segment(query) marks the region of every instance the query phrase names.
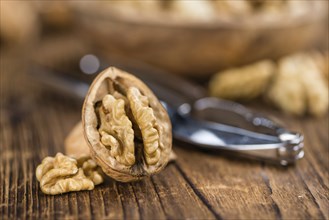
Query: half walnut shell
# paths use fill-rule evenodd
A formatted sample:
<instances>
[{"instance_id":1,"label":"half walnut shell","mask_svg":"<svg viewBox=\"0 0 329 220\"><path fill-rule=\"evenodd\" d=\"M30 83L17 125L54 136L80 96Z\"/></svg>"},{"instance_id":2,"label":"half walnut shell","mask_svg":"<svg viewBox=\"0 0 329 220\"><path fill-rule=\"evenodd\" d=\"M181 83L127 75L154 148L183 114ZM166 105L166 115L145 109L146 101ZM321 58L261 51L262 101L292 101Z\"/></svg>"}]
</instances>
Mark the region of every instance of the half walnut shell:
<instances>
[{"instance_id":1,"label":"half walnut shell","mask_svg":"<svg viewBox=\"0 0 329 220\"><path fill-rule=\"evenodd\" d=\"M99 74L92 84L85 99L82 114L82 122L84 134L90 149L91 156L107 175L119 181L125 182L137 180L156 173L163 169L169 160L172 146L172 132L170 120L166 111L153 93L142 81L130 74L113 67L110 67Z\"/></svg>"}]
</instances>

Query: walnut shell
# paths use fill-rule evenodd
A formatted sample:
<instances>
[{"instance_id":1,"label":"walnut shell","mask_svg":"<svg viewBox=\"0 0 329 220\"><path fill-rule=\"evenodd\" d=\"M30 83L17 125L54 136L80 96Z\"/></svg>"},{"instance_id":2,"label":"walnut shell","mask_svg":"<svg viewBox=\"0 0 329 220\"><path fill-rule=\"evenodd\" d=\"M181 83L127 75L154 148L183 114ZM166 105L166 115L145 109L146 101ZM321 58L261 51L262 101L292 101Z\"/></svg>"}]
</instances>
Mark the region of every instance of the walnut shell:
<instances>
[{"instance_id":1,"label":"walnut shell","mask_svg":"<svg viewBox=\"0 0 329 220\"><path fill-rule=\"evenodd\" d=\"M84 102L82 113L82 120L84 135L90 149L91 156L107 175L119 181L126 182L137 180L156 173L163 169L169 160L172 147L172 132L170 120L166 111L153 93L141 80L130 74L113 67L109 67L98 75L90 87Z\"/></svg>"}]
</instances>

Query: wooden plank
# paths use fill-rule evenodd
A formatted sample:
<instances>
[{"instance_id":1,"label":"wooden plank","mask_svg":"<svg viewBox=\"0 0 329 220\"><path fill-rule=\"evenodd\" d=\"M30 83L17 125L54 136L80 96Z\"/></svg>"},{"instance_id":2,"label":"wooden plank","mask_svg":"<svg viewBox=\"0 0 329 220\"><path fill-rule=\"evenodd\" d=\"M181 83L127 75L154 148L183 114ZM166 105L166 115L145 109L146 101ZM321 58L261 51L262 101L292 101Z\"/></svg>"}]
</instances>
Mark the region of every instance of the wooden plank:
<instances>
[{"instance_id":1,"label":"wooden plank","mask_svg":"<svg viewBox=\"0 0 329 220\"><path fill-rule=\"evenodd\" d=\"M190 149L175 148L179 158L177 162L181 168L181 172L188 178L188 182L199 192L210 207L224 219L230 218L237 219L243 218L248 219L258 216L269 219L280 218L280 214L277 209L276 205L270 197L270 191L268 187L264 182L259 164L237 159L230 159L223 157L219 154L210 153L206 153Z\"/></svg>"},{"instance_id":2,"label":"wooden plank","mask_svg":"<svg viewBox=\"0 0 329 220\"><path fill-rule=\"evenodd\" d=\"M328 123L323 126L316 126L321 123L320 119L319 121L312 120L303 123L299 126L303 127L305 138L305 149L306 153L305 160L307 161L307 165L298 167L299 173L309 190L313 197L314 202L317 204L322 213L326 219L329 219L329 202L328 204L329 196L329 148L328 143L325 139L321 138L322 132L328 132Z\"/></svg>"},{"instance_id":3,"label":"wooden plank","mask_svg":"<svg viewBox=\"0 0 329 220\"><path fill-rule=\"evenodd\" d=\"M295 167L284 168L282 169L274 167L266 166L264 170L267 174L268 181L268 185L272 192L271 196L277 205L283 219L322 219L323 215L319 209L316 203L313 199L313 196L310 192L308 188L299 174Z\"/></svg>"},{"instance_id":4,"label":"wooden plank","mask_svg":"<svg viewBox=\"0 0 329 220\"><path fill-rule=\"evenodd\" d=\"M99 186L95 189L101 191L102 197L104 203L105 213L105 217L108 219L122 219L124 216L124 212L121 197L122 196L118 191L115 181L111 180L107 180L105 183Z\"/></svg>"},{"instance_id":5,"label":"wooden plank","mask_svg":"<svg viewBox=\"0 0 329 220\"><path fill-rule=\"evenodd\" d=\"M96 219L99 219L105 216L106 216L105 213L104 200L103 195L101 190L92 190L94 191L89 191L90 202L91 210L91 216Z\"/></svg>"},{"instance_id":6,"label":"wooden plank","mask_svg":"<svg viewBox=\"0 0 329 220\"><path fill-rule=\"evenodd\" d=\"M132 185L135 195L136 196L140 214L142 219L163 219L167 218L165 216L164 209L159 198L152 182L150 178L149 178L144 179L144 180L132 183Z\"/></svg>"},{"instance_id":7,"label":"wooden plank","mask_svg":"<svg viewBox=\"0 0 329 220\"><path fill-rule=\"evenodd\" d=\"M283 218L289 218L308 219L310 218L321 219L325 218L323 212L321 211L312 191L309 186L317 182L318 170L314 169L311 160L312 156L307 135L305 138L305 157L294 166L284 169L280 169L266 165L265 169L267 172L271 187L273 192L272 197L277 203L281 211ZM300 119L294 119L287 116L280 117L285 121L287 126L292 130L296 130L306 135L310 132L300 125ZM307 125L308 121L304 119L302 123ZM310 180L310 174L313 178Z\"/></svg>"},{"instance_id":8,"label":"wooden plank","mask_svg":"<svg viewBox=\"0 0 329 220\"><path fill-rule=\"evenodd\" d=\"M28 209L32 207L28 203L30 198L28 192L30 186L33 179L32 173L35 171L28 165L32 163L33 155L29 150L29 148L23 146L29 145L30 138L29 137L29 132L28 128L26 124L21 123L17 128L16 132L17 136L21 136L18 140L17 146L19 153L17 156L19 161L20 161L18 170L19 174L17 186L18 190L17 195L17 212L16 216L23 218L27 215Z\"/></svg>"},{"instance_id":9,"label":"wooden plank","mask_svg":"<svg viewBox=\"0 0 329 220\"><path fill-rule=\"evenodd\" d=\"M124 216L122 216L126 219L140 219L140 213L139 208L137 203L137 199L134 193L131 183L123 183L117 182L116 185L121 199L124 212Z\"/></svg>"},{"instance_id":10,"label":"wooden plank","mask_svg":"<svg viewBox=\"0 0 329 220\"><path fill-rule=\"evenodd\" d=\"M319 119L317 120L308 120L298 124L304 131L305 139L305 148L307 152L310 156L314 165L319 173L321 173L321 176L325 177L323 180L328 186L329 182L329 163L328 155L329 157L328 134L327 132L327 138L324 137L324 133L329 131L328 125L321 126L321 121L324 119Z\"/></svg>"},{"instance_id":11,"label":"wooden plank","mask_svg":"<svg viewBox=\"0 0 329 220\"><path fill-rule=\"evenodd\" d=\"M318 215L312 217L329 219L329 210L328 206L329 194L328 186L329 182L329 144L328 140L329 126L328 115L321 118L308 117L298 118L285 115L273 110L270 111L266 110L277 118L280 118L283 123L293 131L298 131L304 134L305 138L304 143L305 156L301 161L297 163L295 175L300 177L295 181L302 184L307 192L308 199L312 200L314 204L312 207L313 214ZM320 211L316 213L314 211L314 205ZM305 200L305 197L300 196L300 200ZM265 110L263 108L258 110Z\"/></svg>"},{"instance_id":12,"label":"wooden plank","mask_svg":"<svg viewBox=\"0 0 329 220\"><path fill-rule=\"evenodd\" d=\"M179 172L173 164L170 164L165 170L158 174L152 177L153 182L158 196L161 201L162 206L167 218L170 219L187 219L191 218L198 219L212 219L216 217L207 207L199 197L195 194L193 190L180 174Z\"/></svg>"},{"instance_id":13,"label":"wooden plank","mask_svg":"<svg viewBox=\"0 0 329 220\"><path fill-rule=\"evenodd\" d=\"M9 149L12 140L10 134L10 128L9 124L8 119L5 115L6 111L0 111L0 129L0 140L1 144L0 165L0 180L1 184L0 191L1 202L0 209L0 216L8 216L8 211L9 183L9 171L10 173L9 160L11 156L12 158L12 153Z\"/></svg>"},{"instance_id":14,"label":"wooden plank","mask_svg":"<svg viewBox=\"0 0 329 220\"><path fill-rule=\"evenodd\" d=\"M12 127L5 127L5 131L3 131L3 135L5 142L1 146L3 147L1 151L2 158L1 158L3 169L2 179L4 184L4 188L3 200L5 205L4 208L4 215L10 218L14 218L16 216L17 208L16 209L17 201L17 182L19 170L18 169L17 150L11 148L11 146L17 145L17 141L11 136L12 132L11 133ZM9 122L10 123L8 118L6 119L9 126ZM9 144L11 145L4 145Z\"/></svg>"}]
</instances>

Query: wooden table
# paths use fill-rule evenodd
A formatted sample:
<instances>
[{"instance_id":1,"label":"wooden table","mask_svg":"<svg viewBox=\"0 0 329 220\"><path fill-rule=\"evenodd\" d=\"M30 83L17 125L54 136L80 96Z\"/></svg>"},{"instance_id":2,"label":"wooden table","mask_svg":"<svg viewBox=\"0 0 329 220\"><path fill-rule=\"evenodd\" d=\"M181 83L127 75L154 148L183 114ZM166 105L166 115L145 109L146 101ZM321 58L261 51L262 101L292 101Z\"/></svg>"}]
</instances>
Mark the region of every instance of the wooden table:
<instances>
[{"instance_id":1,"label":"wooden table","mask_svg":"<svg viewBox=\"0 0 329 220\"><path fill-rule=\"evenodd\" d=\"M1 52L1 118L0 141L0 218L9 219L37 218L80 219L92 218L121 219L184 219L188 218L201 219L329 219L328 136L328 116L319 119L311 118L296 118L284 116L268 107L256 107L258 111L281 118L290 129L303 132L305 136L305 157L295 166L283 168L258 162L226 157L220 154L211 154L177 146L174 148L178 157L177 161L170 164L163 172L139 182L129 183L120 183L109 179L103 184L90 191L76 192L54 196L42 194L35 176L36 167L46 155L54 155L58 152L63 152L63 140L73 126L80 118L80 104L74 103L68 98L57 96L39 88L27 72L28 62L23 59L19 59L15 53Z\"/></svg>"}]
</instances>

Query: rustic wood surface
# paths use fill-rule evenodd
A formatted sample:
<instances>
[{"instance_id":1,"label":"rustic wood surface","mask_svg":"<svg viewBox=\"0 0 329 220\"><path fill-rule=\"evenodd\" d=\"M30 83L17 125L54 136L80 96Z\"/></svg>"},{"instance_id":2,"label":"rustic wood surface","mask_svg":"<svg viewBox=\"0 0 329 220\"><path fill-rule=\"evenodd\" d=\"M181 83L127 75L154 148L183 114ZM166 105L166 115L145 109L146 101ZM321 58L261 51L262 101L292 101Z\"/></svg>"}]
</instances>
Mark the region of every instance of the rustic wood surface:
<instances>
[{"instance_id":1,"label":"rustic wood surface","mask_svg":"<svg viewBox=\"0 0 329 220\"><path fill-rule=\"evenodd\" d=\"M279 113L266 107L256 107L257 110L279 118L291 129L303 132L305 136L305 157L295 166L283 168L258 162L226 157L220 154L211 154L177 146L174 147L178 157L177 161L172 163L162 172L152 177L139 182L129 183L119 183L109 179L103 184L90 191L76 192L54 196L42 194L35 176L36 167L46 155L54 155L58 152L63 152L63 140L70 130L80 118L80 105L65 97L60 97L41 89L27 73L28 61L18 58L16 54L1 52L1 88L0 169L0 218L7 219L41 218L72 219L102 218L109 219L217 219L329 219L329 171L328 120L328 116L319 119L311 118L293 118Z\"/></svg>"}]
</instances>

